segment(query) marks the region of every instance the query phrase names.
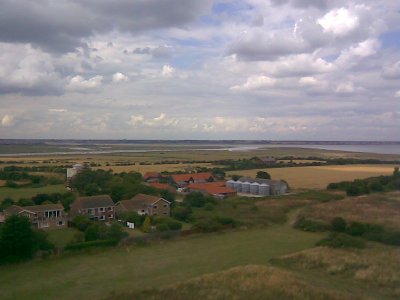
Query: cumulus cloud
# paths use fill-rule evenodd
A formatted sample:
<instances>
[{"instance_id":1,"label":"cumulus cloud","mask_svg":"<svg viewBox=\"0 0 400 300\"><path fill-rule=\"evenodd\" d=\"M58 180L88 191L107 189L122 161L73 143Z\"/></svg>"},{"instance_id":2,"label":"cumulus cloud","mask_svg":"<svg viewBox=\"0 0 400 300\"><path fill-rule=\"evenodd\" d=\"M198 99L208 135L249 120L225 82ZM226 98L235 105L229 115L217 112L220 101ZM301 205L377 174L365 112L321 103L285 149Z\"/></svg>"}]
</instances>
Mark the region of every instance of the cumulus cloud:
<instances>
[{"instance_id":1,"label":"cumulus cloud","mask_svg":"<svg viewBox=\"0 0 400 300\"><path fill-rule=\"evenodd\" d=\"M91 78L87 79L86 79L79 75L76 75L70 79L70 81L67 87L69 90L76 91L81 91L93 89L97 88L102 85L103 76L99 75L97 75Z\"/></svg>"},{"instance_id":2,"label":"cumulus cloud","mask_svg":"<svg viewBox=\"0 0 400 300\"><path fill-rule=\"evenodd\" d=\"M175 70L172 66L168 65L163 65L161 72L161 76L164 77L169 77L173 76L174 72L175 74Z\"/></svg>"},{"instance_id":3,"label":"cumulus cloud","mask_svg":"<svg viewBox=\"0 0 400 300\"><path fill-rule=\"evenodd\" d=\"M240 85L235 85L231 87L231 90L242 91L252 90L256 89L272 87L277 83L276 79L262 75L255 75L249 77L246 82Z\"/></svg>"},{"instance_id":4,"label":"cumulus cloud","mask_svg":"<svg viewBox=\"0 0 400 300\"><path fill-rule=\"evenodd\" d=\"M112 80L114 83L125 82L129 80L129 78L125 75L122 73L118 72L114 74L113 75Z\"/></svg>"},{"instance_id":5,"label":"cumulus cloud","mask_svg":"<svg viewBox=\"0 0 400 300\"><path fill-rule=\"evenodd\" d=\"M10 127L14 125L14 117L11 115L4 115L1 120L1 125L4 127Z\"/></svg>"},{"instance_id":6,"label":"cumulus cloud","mask_svg":"<svg viewBox=\"0 0 400 300\"><path fill-rule=\"evenodd\" d=\"M325 32L331 33L337 36L343 36L348 34L359 26L359 20L358 16L354 14L354 13L347 9L342 7L342 8L332 10L326 14L321 18L317 20L317 23L321 25Z\"/></svg>"}]
</instances>

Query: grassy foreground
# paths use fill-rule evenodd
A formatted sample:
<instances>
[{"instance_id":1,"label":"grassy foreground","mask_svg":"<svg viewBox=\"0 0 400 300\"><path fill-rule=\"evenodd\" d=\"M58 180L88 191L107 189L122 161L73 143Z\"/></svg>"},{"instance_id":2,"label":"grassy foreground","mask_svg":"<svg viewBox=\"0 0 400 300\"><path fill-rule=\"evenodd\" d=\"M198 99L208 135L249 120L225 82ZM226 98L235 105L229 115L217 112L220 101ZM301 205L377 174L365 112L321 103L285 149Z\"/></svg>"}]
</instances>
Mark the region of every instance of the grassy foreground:
<instances>
[{"instance_id":1,"label":"grassy foreground","mask_svg":"<svg viewBox=\"0 0 400 300\"><path fill-rule=\"evenodd\" d=\"M98 253L73 255L41 261L39 260L15 266L0 267L0 299L83 299L103 298L111 293L131 292L163 286L175 283L208 273L216 272L244 264L266 264L269 259L311 247L321 238L321 234L309 233L297 231L285 226L277 226L264 229L258 229L187 237L179 240L165 242L161 244L138 247L118 248Z\"/></svg>"}]
</instances>

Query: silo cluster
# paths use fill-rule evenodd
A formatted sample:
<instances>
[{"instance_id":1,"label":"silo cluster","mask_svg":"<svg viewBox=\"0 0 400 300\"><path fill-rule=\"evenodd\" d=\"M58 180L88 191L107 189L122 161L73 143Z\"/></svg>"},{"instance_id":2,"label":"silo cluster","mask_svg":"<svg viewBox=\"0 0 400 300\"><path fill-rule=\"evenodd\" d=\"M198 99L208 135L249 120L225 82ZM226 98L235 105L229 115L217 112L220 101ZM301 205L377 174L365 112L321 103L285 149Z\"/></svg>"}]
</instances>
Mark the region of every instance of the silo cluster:
<instances>
[{"instance_id":1,"label":"silo cluster","mask_svg":"<svg viewBox=\"0 0 400 300\"><path fill-rule=\"evenodd\" d=\"M253 195L265 196L270 195L270 185L266 182L269 180L246 178L245 177L236 181L232 180L228 180L226 183L226 186L233 189L238 193L248 194Z\"/></svg>"}]
</instances>

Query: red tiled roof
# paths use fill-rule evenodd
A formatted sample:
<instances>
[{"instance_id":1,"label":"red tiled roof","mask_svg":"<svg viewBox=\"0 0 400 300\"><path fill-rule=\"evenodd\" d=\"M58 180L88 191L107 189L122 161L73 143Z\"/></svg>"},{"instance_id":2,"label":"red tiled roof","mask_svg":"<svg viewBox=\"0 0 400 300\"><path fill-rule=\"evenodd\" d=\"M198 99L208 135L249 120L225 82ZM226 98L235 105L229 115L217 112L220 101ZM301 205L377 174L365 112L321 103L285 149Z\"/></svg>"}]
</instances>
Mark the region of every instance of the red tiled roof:
<instances>
[{"instance_id":1,"label":"red tiled roof","mask_svg":"<svg viewBox=\"0 0 400 300\"><path fill-rule=\"evenodd\" d=\"M202 179L207 180L211 177L213 177L212 173L208 172L202 172L204 173L181 174L177 174L171 175L171 176L175 183L176 182L190 181L191 178L193 178L193 180L198 180Z\"/></svg>"},{"instance_id":2,"label":"red tiled roof","mask_svg":"<svg viewBox=\"0 0 400 300\"><path fill-rule=\"evenodd\" d=\"M165 183L161 183L153 182L155 183L150 183L149 185L154 188L164 190L174 190L175 192L175 189L171 186Z\"/></svg>"},{"instance_id":3,"label":"red tiled roof","mask_svg":"<svg viewBox=\"0 0 400 300\"><path fill-rule=\"evenodd\" d=\"M152 178L157 178L161 177L161 174L157 172L146 172L143 176L144 180L146 180Z\"/></svg>"}]
</instances>

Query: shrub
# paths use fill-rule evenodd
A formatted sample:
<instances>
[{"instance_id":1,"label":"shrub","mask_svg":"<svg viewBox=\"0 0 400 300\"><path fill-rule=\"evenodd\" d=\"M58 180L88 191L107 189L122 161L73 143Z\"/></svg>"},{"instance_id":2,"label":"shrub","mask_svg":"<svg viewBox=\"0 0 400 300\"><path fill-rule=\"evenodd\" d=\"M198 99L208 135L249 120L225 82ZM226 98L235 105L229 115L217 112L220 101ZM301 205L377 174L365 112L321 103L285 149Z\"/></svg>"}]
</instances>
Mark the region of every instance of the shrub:
<instances>
[{"instance_id":1,"label":"shrub","mask_svg":"<svg viewBox=\"0 0 400 300\"><path fill-rule=\"evenodd\" d=\"M72 221L72 225L81 231L84 232L92 222L85 216L81 215L77 216L75 216Z\"/></svg>"},{"instance_id":2,"label":"shrub","mask_svg":"<svg viewBox=\"0 0 400 300\"><path fill-rule=\"evenodd\" d=\"M181 230L182 228L182 223L178 222L179 221L170 220L168 223L169 228L172 230Z\"/></svg>"},{"instance_id":3,"label":"shrub","mask_svg":"<svg viewBox=\"0 0 400 300\"><path fill-rule=\"evenodd\" d=\"M194 223L193 228L204 232L214 232L220 230L222 227L222 225L214 219L201 219Z\"/></svg>"},{"instance_id":4,"label":"shrub","mask_svg":"<svg viewBox=\"0 0 400 300\"><path fill-rule=\"evenodd\" d=\"M68 244L64 249L64 250L69 251L77 251L90 248L99 247L107 247L116 246L118 243L118 241L114 240L98 240L94 241L80 243L76 243Z\"/></svg>"},{"instance_id":5,"label":"shrub","mask_svg":"<svg viewBox=\"0 0 400 300\"><path fill-rule=\"evenodd\" d=\"M324 231L329 230L329 225L324 224L316 221L307 219L303 216L302 216L298 218L294 225L294 228L300 229L305 231L314 232Z\"/></svg>"},{"instance_id":6,"label":"shrub","mask_svg":"<svg viewBox=\"0 0 400 300\"><path fill-rule=\"evenodd\" d=\"M192 212L192 209L189 207L178 206L173 208L172 209L172 217L178 220L184 221L188 221L190 216Z\"/></svg>"},{"instance_id":7,"label":"shrub","mask_svg":"<svg viewBox=\"0 0 400 300\"><path fill-rule=\"evenodd\" d=\"M353 237L342 233L330 233L328 237L321 240L315 245L320 246L325 246L335 248L363 248L365 247L365 243L362 239Z\"/></svg>"},{"instance_id":8,"label":"shrub","mask_svg":"<svg viewBox=\"0 0 400 300\"><path fill-rule=\"evenodd\" d=\"M168 231L170 229L167 223L158 223L156 226L156 230L161 232Z\"/></svg>"},{"instance_id":9,"label":"shrub","mask_svg":"<svg viewBox=\"0 0 400 300\"><path fill-rule=\"evenodd\" d=\"M346 230L346 226L347 226L346 222L343 218L339 217L335 217L331 222L331 228L333 231L340 232L344 232Z\"/></svg>"},{"instance_id":10,"label":"shrub","mask_svg":"<svg viewBox=\"0 0 400 300\"><path fill-rule=\"evenodd\" d=\"M92 224L88 226L85 231L85 241L94 241L98 239L100 234L100 229L98 224Z\"/></svg>"}]
</instances>

